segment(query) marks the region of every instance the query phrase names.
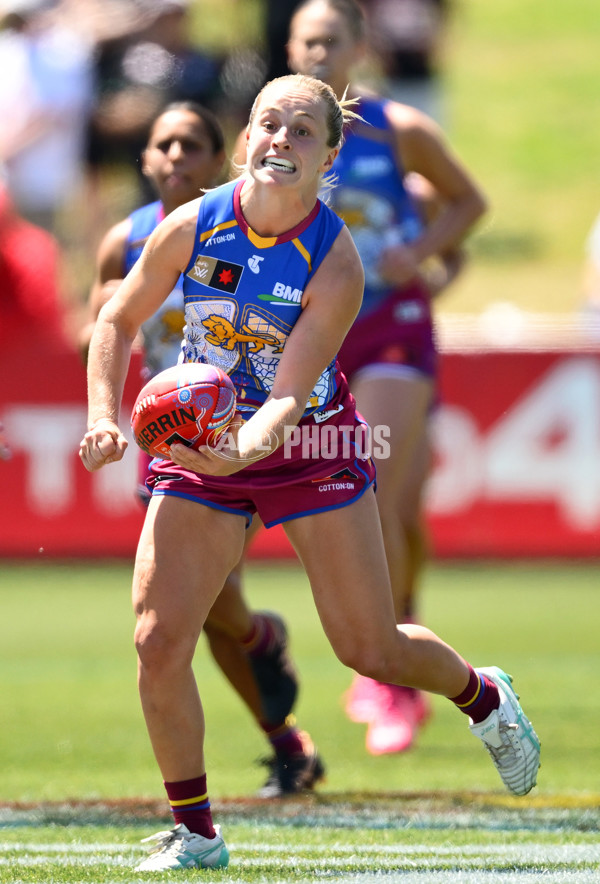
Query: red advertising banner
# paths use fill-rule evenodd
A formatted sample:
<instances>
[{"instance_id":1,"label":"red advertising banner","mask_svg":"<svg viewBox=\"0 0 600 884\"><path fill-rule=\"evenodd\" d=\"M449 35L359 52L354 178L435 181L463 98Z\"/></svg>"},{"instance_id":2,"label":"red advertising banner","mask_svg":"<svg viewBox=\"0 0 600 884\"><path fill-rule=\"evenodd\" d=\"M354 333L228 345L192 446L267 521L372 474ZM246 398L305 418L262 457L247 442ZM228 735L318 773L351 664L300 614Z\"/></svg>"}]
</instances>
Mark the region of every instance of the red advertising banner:
<instances>
[{"instance_id":1,"label":"red advertising banner","mask_svg":"<svg viewBox=\"0 0 600 884\"><path fill-rule=\"evenodd\" d=\"M441 557L591 557L600 555L600 354L563 351L446 353L442 358L441 404L434 419L435 463L427 493L427 516L434 553ZM0 557L66 557L133 556L144 512L135 499L137 449L132 440L124 461L89 475L82 466L76 452L87 421L85 372L77 353L46 345L30 355L21 348L0 354L0 420L3 425L2 444L11 457L0 460ZM294 555L280 527L259 533L250 552L254 556L277 557ZM138 363L134 357L124 397L123 424L140 385Z\"/></svg>"},{"instance_id":2,"label":"red advertising banner","mask_svg":"<svg viewBox=\"0 0 600 884\"><path fill-rule=\"evenodd\" d=\"M442 405L435 418L436 464L428 487L427 510L434 549L439 556L600 556L600 355L594 353L497 351L485 353L445 353L442 365Z\"/></svg>"}]
</instances>

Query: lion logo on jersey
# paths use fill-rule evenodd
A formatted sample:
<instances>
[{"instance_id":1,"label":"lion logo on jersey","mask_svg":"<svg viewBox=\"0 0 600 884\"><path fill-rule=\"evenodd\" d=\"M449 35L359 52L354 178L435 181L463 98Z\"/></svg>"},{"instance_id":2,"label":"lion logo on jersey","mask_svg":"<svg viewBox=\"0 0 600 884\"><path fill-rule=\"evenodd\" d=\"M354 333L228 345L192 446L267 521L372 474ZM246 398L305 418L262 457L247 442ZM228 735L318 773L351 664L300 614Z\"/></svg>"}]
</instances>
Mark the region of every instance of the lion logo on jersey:
<instances>
[{"instance_id":1,"label":"lion logo on jersey","mask_svg":"<svg viewBox=\"0 0 600 884\"><path fill-rule=\"evenodd\" d=\"M256 354L260 352L264 346L274 347L273 353L282 353L282 344L275 336L268 334L261 334L254 332L245 325L242 332L237 332L231 322L222 316L213 314L202 321L202 325L208 329L209 333L205 335L205 341L230 351L238 344L247 343L249 352Z\"/></svg>"}]
</instances>

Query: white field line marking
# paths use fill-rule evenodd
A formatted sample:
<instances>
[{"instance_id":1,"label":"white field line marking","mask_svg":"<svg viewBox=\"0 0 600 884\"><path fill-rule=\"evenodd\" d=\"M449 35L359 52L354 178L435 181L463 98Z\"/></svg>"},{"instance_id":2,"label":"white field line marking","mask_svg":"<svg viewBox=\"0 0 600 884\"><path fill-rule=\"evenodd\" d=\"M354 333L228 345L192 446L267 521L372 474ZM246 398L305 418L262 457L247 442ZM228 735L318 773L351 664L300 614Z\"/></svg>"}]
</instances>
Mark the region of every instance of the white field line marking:
<instances>
[{"instance_id":1,"label":"white field line marking","mask_svg":"<svg viewBox=\"0 0 600 884\"><path fill-rule=\"evenodd\" d=\"M311 878L312 884L331 884L336 881L342 884L540 884L540 872L500 871L486 871L484 879L481 872L446 871L402 872L398 874L370 875L345 875L334 878L316 879ZM598 871L555 871L549 870L543 872L543 884L598 884ZM288 884L283 880L276 884Z\"/></svg>"},{"instance_id":2,"label":"white field line marking","mask_svg":"<svg viewBox=\"0 0 600 884\"><path fill-rule=\"evenodd\" d=\"M540 884L540 873L545 884L598 884L598 870L561 870L523 871L515 870L509 871L479 870L475 871L461 870L425 870L419 871L398 870L390 872L386 871L367 873L361 872L353 873L343 872L338 875L327 872L327 877L323 878L310 877L312 884L376 884ZM105 884L142 884L139 877L132 869L132 878L124 879L121 874L118 881L105 880ZM231 878L220 875L219 880L224 884L233 884L240 881L239 877ZM271 884L289 884L289 876L284 873L284 877L272 881ZM30 884L30 878L26 879L13 879L13 884ZM89 884L89 878L85 881L71 881L71 884ZM38 884L48 884L42 880Z\"/></svg>"},{"instance_id":3,"label":"white field line marking","mask_svg":"<svg viewBox=\"0 0 600 884\"><path fill-rule=\"evenodd\" d=\"M232 867L247 868L269 865L275 868L289 864L290 856L294 855L294 867L299 868L313 868L322 865L327 869L342 869L351 864L350 873L364 869L368 873L375 859L380 870L435 870L441 861L458 864L465 872L476 867L491 868L497 861L539 866L545 873L551 871L551 866L559 863L574 870L582 864L593 864L600 868L600 845L549 845L534 843L519 845L468 845L455 847L426 845L397 846L319 845L303 848L299 857L300 847L289 850L271 844L257 848L255 844L238 843L232 845ZM132 846L112 844L53 844L25 845L18 843L3 846L0 866L37 867L47 864L61 867L97 865L119 867L130 866L140 850ZM243 856L243 852L260 855Z\"/></svg>"},{"instance_id":4,"label":"white field line marking","mask_svg":"<svg viewBox=\"0 0 600 884\"><path fill-rule=\"evenodd\" d=\"M369 856L379 857L383 855L404 857L433 855L447 857L492 857L517 859L524 861L542 856L549 862L600 862L600 844L576 844L554 845L535 842L509 845L419 845L335 844L293 845L284 848L280 845L265 845L257 846L255 842L226 842L230 851L288 856L308 853L347 856L361 854L359 858ZM65 843L34 843L22 842L0 842L0 854L16 853L29 854L45 854L50 861L53 855L67 854L88 855L96 854L100 860L106 854L115 855L138 852L145 853L145 849L135 844L113 842Z\"/></svg>"},{"instance_id":5,"label":"white field line marking","mask_svg":"<svg viewBox=\"0 0 600 884\"><path fill-rule=\"evenodd\" d=\"M132 847L135 849L135 844L131 845L126 843L93 842L85 843L78 842L72 843L67 842L63 843L58 842L46 843L34 843L33 842L6 842L0 843L0 854L15 851L22 851L28 853L80 853L82 854L100 852L118 853L128 850Z\"/></svg>"},{"instance_id":6,"label":"white field line marking","mask_svg":"<svg viewBox=\"0 0 600 884\"><path fill-rule=\"evenodd\" d=\"M312 884L331 884L336 881L340 884L540 884L540 873L536 872L504 871L499 872L487 871L483 882L481 872L443 871L407 872L403 871L397 874L389 873L366 875L362 873L356 875L344 873L340 876L318 879L311 877ZM543 871L543 884L598 884L598 871L571 871ZM118 881L105 880L104 884L124 884L124 880L121 876ZM289 884L288 877L271 882L271 884ZM220 875L219 880L224 884L230 884L234 880ZM12 884L30 884L30 880L14 879ZM140 884L140 877L131 877L131 884ZM73 881L69 884L89 884L89 878L85 881Z\"/></svg>"}]
</instances>

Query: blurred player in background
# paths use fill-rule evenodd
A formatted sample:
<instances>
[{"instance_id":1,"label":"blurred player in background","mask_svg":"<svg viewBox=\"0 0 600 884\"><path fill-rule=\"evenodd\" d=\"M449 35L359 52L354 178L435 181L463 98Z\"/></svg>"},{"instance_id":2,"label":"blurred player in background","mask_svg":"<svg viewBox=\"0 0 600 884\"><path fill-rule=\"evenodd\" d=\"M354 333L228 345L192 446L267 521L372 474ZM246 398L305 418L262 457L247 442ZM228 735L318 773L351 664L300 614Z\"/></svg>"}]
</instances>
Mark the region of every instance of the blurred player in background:
<instances>
[{"instance_id":1,"label":"blurred player in background","mask_svg":"<svg viewBox=\"0 0 600 884\"><path fill-rule=\"evenodd\" d=\"M300 5L292 18L288 48L290 70L323 79L340 97L345 94L358 101L355 109L362 119L353 122L333 167L336 183L329 195L329 204L347 222L365 269L365 293L360 313L340 350L339 359L359 409L371 427L390 427L391 456L377 461L377 496L398 624L415 618L415 592L425 550L422 526L422 494L430 462L429 421L435 396L436 358L431 299L452 280L462 265L461 241L486 208L482 193L447 145L437 125L416 109L364 93L349 85L353 68L366 51L363 14L355 0L308 0ZM357 675L347 698L347 713L352 720L368 723L367 748L373 754L403 751L412 745L417 731L430 710L422 694L410 688L384 684Z\"/></svg>"},{"instance_id":2,"label":"blurred player in background","mask_svg":"<svg viewBox=\"0 0 600 884\"><path fill-rule=\"evenodd\" d=\"M141 256L115 294L101 309L91 343L88 364L89 428L81 442L80 457L89 471L121 459L128 444L117 424L131 346L140 326L159 308L183 272L186 317L184 359L228 368L236 389L240 421L229 433L228 451L171 445L171 461L155 461L151 467L153 492L139 542L133 583L140 694L148 731L174 815L175 827L154 837L155 851L137 867L141 871L163 871L185 867L225 867L230 857L218 827L212 821L203 748L204 716L191 662L201 629L231 570L241 558L247 524L258 510L266 526L282 523L307 572L319 616L334 652L344 664L383 683L403 684L447 696L470 720L470 731L483 742L508 789L523 796L534 786L539 765L539 742L510 685L510 678L495 666L476 671L462 657L424 626L395 623L389 575L374 492L375 467L363 439L365 427L335 357L359 310L363 294L364 272L351 236L340 218L317 198L324 176L330 173L339 149L348 112L328 85L310 77L292 76L274 80L257 95L247 130L247 160L244 175L173 211L151 234ZM220 340L211 333L217 321L231 332Z\"/></svg>"},{"instance_id":3,"label":"blurred player in background","mask_svg":"<svg viewBox=\"0 0 600 884\"><path fill-rule=\"evenodd\" d=\"M287 630L281 618L275 612L250 612L241 593L241 563L229 577L208 618L204 628L214 658L248 707L269 740L273 750L273 758L266 762L270 768L268 781L258 794L263 798L278 797L311 788L323 775L323 765L308 735L299 731L289 716L297 694L297 676L287 653ZM109 230L99 247L96 272L89 303L90 318L81 335L82 350L86 353L101 308L137 261L149 236L161 220L182 204L195 198L218 180L225 160L224 137L216 117L207 109L192 102L178 102L167 106L153 122L142 158L142 168L160 198L139 209ZM157 311L142 325L141 332L145 369L144 380L177 363L181 352L184 323L183 282L181 278ZM145 483L151 458L139 451L140 478L138 495L146 506L151 495ZM248 531L248 542L254 532Z\"/></svg>"}]
</instances>

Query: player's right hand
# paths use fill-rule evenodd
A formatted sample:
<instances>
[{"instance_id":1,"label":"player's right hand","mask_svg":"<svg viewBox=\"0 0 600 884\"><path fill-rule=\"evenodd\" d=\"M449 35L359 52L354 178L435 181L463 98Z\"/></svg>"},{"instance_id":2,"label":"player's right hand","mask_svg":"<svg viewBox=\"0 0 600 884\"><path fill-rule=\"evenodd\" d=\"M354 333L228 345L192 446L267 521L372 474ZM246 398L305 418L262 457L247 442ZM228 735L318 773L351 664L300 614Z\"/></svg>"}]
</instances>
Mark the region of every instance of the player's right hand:
<instances>
[{"instance_id":1,"label":"player's right hand","mask_svg":"<svg viewBox=\"0 0 600 884\"><path fill-rule=\"evenodd\" d=\"M115 422L107 419L102 419L95 424L84 436L80 444L79 455L86 469L91 472L95 471L107 464L121 460L129 444Z\"/></svg>"}]
</instances>

